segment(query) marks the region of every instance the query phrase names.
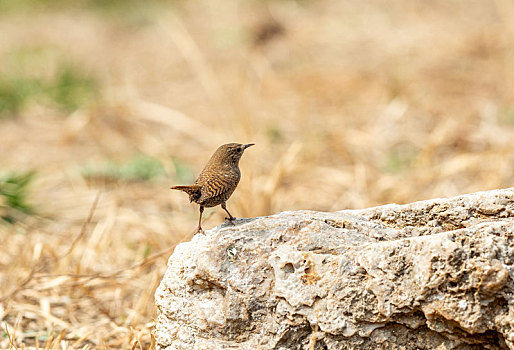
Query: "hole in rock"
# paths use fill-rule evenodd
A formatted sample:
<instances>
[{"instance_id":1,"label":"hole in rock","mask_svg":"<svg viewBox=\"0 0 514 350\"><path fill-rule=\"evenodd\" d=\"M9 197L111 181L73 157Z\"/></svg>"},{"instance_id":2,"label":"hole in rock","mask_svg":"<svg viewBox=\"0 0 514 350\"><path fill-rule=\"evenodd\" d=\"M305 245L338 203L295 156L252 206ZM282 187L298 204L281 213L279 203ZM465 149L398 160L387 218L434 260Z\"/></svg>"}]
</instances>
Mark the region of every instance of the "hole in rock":
<instances>
[{"instance_id":1,"label":"hole in rock","mask_svg":"<svg viewBox=\"0 0 514 350\"><path fill-rule=\"evenodd\" d=\"M295 270L293 265L292 263L288 263L284 265L283 269L285 273L294 273Z\"/></svg>"}]
</instances>

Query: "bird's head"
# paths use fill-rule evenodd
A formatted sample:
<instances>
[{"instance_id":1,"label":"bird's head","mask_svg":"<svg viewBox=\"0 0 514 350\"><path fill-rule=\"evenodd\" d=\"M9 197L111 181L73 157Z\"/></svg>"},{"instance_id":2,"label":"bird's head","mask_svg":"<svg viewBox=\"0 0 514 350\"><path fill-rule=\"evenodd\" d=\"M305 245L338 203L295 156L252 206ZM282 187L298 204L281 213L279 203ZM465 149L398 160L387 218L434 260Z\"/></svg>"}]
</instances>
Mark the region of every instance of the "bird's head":
<instances>
[{"instance_id":1,"label":"bird's head","mask_svg":"<svg viewBox=\"0 0 514 350\"><path fill-rule=\"evenodd\" d=\"M238 164L241 157L246 149L255 144L248 144L231 143L220 146L212 157L216 158L223 163L228 164Z\"/></svg>"}]
</instances>

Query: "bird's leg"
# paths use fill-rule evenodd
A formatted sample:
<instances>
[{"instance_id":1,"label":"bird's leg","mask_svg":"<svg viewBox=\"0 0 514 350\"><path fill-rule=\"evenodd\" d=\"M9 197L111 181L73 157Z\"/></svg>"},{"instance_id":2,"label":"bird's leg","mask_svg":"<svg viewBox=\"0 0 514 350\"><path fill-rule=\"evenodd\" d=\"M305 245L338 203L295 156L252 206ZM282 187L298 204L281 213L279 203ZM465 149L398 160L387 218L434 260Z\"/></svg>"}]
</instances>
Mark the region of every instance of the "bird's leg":
<instances>
[{"instance_id":1,"label":"bird's leg","mask_svg":"<svg viewBox=\"0 0 514 350\"><path fill-rule=\"evenodd\" d=\"M232 222L232 221L236 219L237 218L233 217L227 209L226 206L226 202L223 202L221 205L222 209L224 209L227 213L229 216L230 217L226 217L225 220L228 220Z\"/></svg>"},{"instance_id":2,"label":"bird's leg","mask_svg":"<svg viewBox=\"0 0 514 350\"><path fill-rule=\"evenodd\" d=\"M200 215L198 225L197 233L202 233L204 232L201 226L201 222L202 216L204 210L204 206L200 205Z\"/></svg>"}]
</instances>

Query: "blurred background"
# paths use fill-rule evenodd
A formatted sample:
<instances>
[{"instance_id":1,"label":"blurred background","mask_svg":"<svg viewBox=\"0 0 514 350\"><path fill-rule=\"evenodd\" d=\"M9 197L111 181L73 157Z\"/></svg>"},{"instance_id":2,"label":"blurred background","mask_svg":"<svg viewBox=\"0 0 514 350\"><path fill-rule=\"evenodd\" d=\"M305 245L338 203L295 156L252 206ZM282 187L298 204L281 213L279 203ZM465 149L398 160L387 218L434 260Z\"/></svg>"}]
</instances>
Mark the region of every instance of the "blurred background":
<instances>
[{"instance_id":1,"label":"blurred background","mask_svg":"<svg viewBox=\"0 0 514 350\"><path fill-rule=\"evenodd\" d=\"M0 319L3 328L0 347L23 346L52 349L149 348L154 317L153 295L175 244L190 238L196 227L198 207L189 203L185 194L168 190L171 185L191 183L217 147L227 142L256 143L241 159L242 180L227 206L235 216L254 217L287 210L305 209L331 211L413 201L514 186L514 1L426 0L337 1L333 0L190 0L186 1L88 0L0 0ZM222 223L225 214L219 207L205 211L203 227L207 229Z\"/></svg>"}]
</instances>

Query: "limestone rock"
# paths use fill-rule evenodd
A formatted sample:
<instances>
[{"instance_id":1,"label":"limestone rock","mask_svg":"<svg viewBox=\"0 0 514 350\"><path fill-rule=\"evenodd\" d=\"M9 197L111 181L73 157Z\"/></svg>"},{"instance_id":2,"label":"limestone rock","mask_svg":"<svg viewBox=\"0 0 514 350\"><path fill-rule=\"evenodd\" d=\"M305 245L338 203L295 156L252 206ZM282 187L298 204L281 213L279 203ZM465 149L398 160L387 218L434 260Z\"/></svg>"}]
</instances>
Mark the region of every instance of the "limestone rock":
<instances>
[{"instance_id":1,"label":"limestone rock","mask_svg":"<svg viewBox=\"0 0 514 350\"><path fill-rule=\"evenodd\" d=\"M307 211L284 212L267 217L238 220L234 227L228 223L196 236L189 242L180 244L169 259L167 271L155 295L159 318L154 333L158 349L296 349L301 350L344 349L514 349L514 188L472 194L446 199L436 199L404 205L389 205L362 210L349 210L330 213Z\"/></svg>"}]
</instances>

